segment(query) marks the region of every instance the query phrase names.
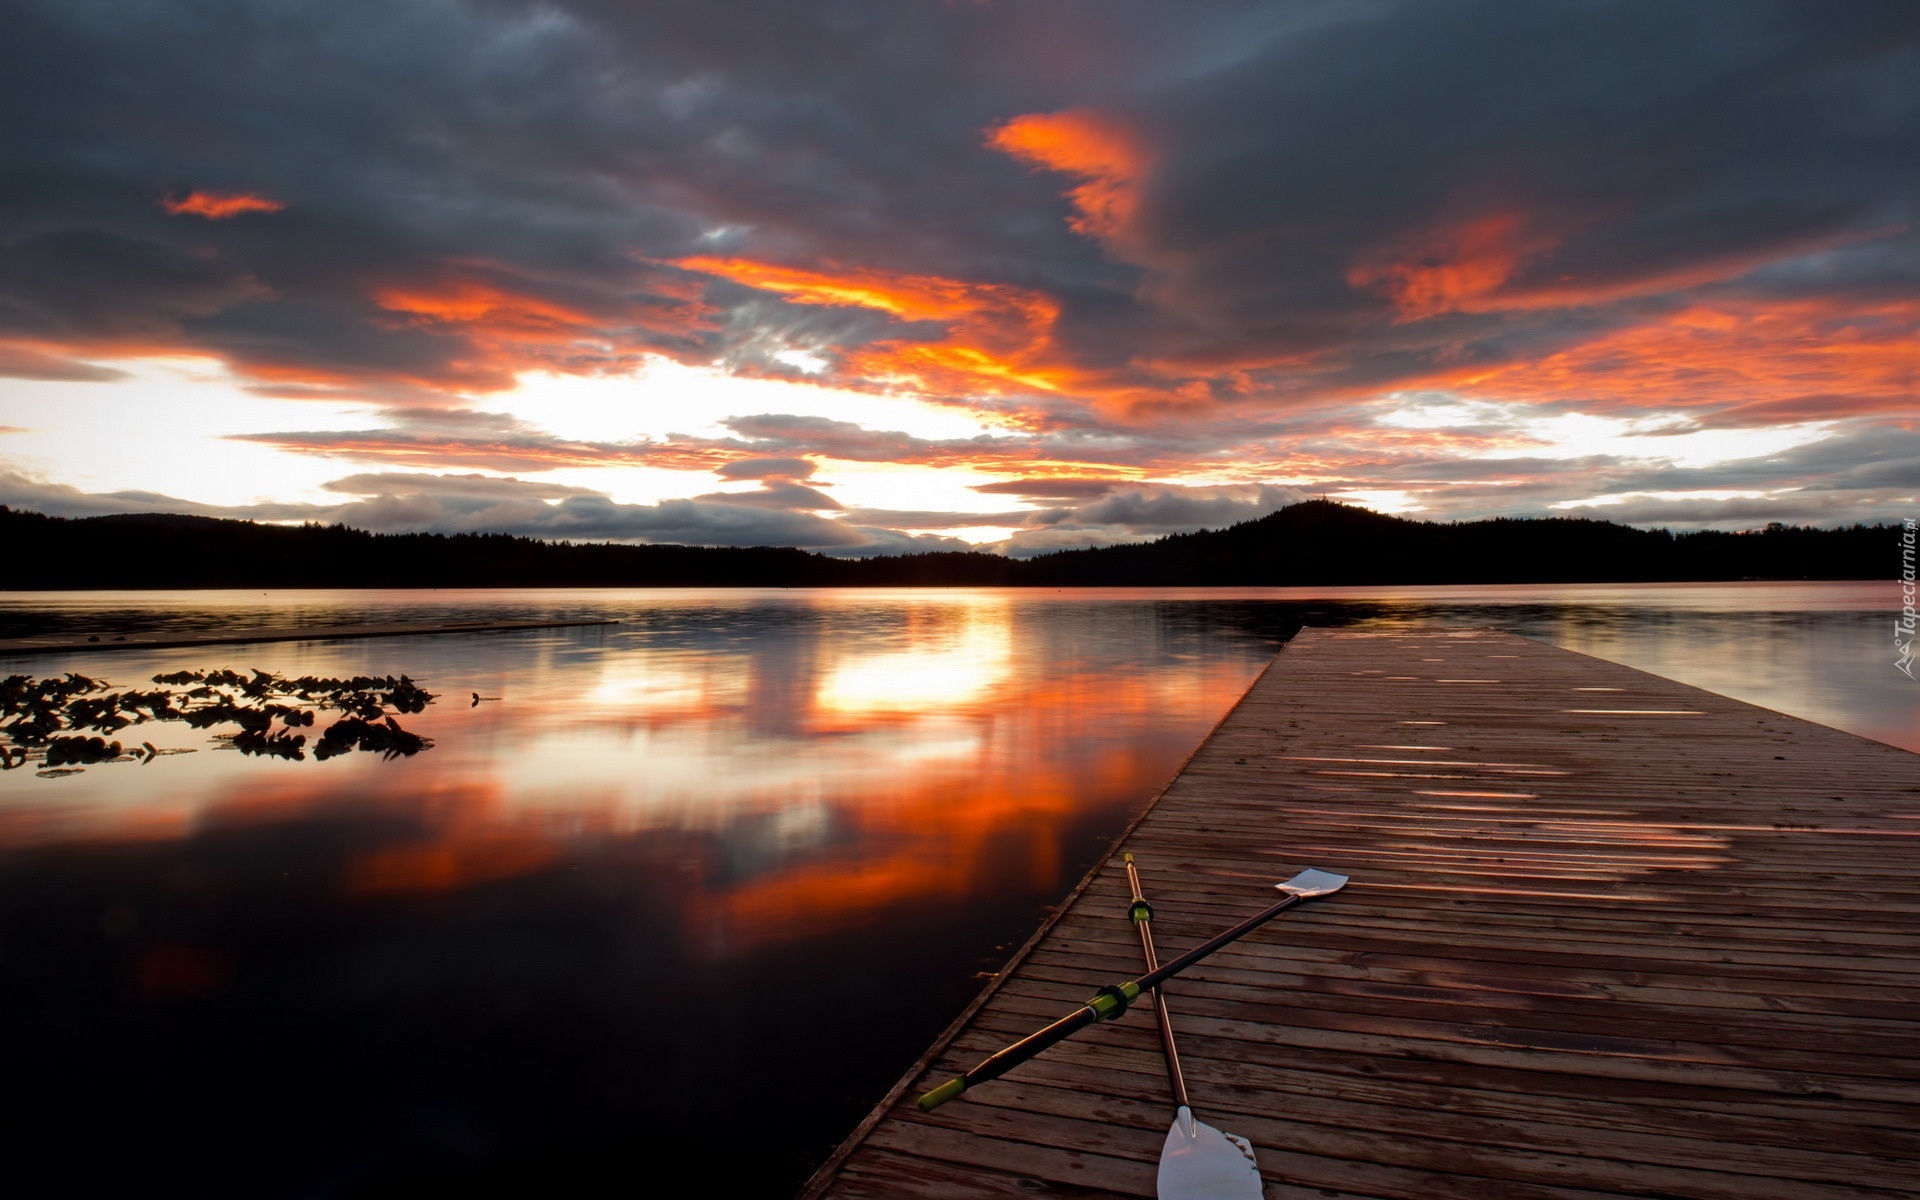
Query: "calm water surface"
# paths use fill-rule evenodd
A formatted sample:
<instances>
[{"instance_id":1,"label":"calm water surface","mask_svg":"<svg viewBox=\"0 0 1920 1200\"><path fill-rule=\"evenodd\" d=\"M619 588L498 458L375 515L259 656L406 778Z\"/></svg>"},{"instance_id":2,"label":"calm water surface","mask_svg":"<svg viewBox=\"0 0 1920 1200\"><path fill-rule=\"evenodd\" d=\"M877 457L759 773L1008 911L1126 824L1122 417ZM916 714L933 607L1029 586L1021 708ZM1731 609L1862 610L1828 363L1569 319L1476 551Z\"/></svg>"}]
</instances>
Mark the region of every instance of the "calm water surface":
<instances>
[{"instance_id":1,"label":"calm water surface","mask_svg":"<svg viewBox=\"0 0 1920 1200\"><path fill-rule=\"evenodd\" d=\"M444 698L405 725L436 742L416 758L288 762L244 757L181 725L142 726L119 736L197 752L52 779L0 773L0 1031L11 1094L33 1100L11 1131L13 1171L61 1169L76 1194L109 1183L211 1196L646 1195L664 1159L692 1155L725 1164L728 1195L787 1195L1076 880L1301 623L1426 620L1498 626L1920 750L1920 689L1893 670L1890 584L1650 587L1146 591L128 593L0 594L0 634L480 617L611 616L620 626L522 633L0 659L0 673L79 671L131 686L160 671L225 666L294 674L408 673Z\"/></svg>"}]
</instances>

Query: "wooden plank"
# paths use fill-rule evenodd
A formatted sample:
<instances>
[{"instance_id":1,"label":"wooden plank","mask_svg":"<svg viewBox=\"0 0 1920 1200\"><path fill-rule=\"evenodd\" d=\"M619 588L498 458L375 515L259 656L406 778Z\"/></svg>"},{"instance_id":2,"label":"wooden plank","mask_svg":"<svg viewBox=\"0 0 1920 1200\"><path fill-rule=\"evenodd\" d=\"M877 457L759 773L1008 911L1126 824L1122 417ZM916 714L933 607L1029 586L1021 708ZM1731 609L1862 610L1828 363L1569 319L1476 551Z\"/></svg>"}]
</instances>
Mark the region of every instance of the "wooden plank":
<instances>
[{"instance_id":1,"label":"wooden plank","mask_svg":"<svg viewBox=\"0 0 1920 1200\"><path fill-rule=\"evenodd\" d=\"M1385 1056L1417 1057L1466 1065L1507 1065L1619 1080L1660 1081L1740 1089L1764 1094L1906 1103L1914 1096L1913 1075L1896 1068L1879 1077L1855 1075L1849 1071L1863 1055L1836 1062L1832 1070L1784 1065L1776 1055L1750 1066L1733 1053L1714 1055L1713 1048L1629 1038L1593 1039L1578 1035L1555 1036L1493 1024L1413 1027L1355 1020L1342 1028L1326 1028L1264 1009L1248 1014L1243 1007L1188 999L1181 1004L1182 1026L1211 1037L1258 1046L1329 1048ZM1018 983L1002 991L1007 1013L1020 1013L1028 1030L1070 1012L1079 999L1076 989L1056 988L1048 999L1032 999ZM1224 1008L1252 1018L1239 1020L1214 1015ZM1817 1063L1817 1056L1802 1056L1800 1062Z\"/></svg>"},{"instance_id":2,"label":"wooden plank","mask_svg":"<svg viewBox=\"0 0 1920 1200\"><path fill-rule=\"evenodd\" d=\"M1728 1080L1621 1080L1554 1070L1551 1062L1516 1061L1465 1065L1435 1056L1396 1056L1336 1047L1265 1045L1183 1033L1183 1061L1190 1056L1208 1065L1195 1077L1230 1087L1244 1078L1257 1079L1269 1070L1301 1070L1341 1077L1338 1087L1364 1090L1375 1080L1448 1089L1448 1098L1465 1090L1517 1095L1526 1103L1543 1097L1562 1098L1583 1106L1603 1103L1629 1103L1645 1111L1646 1119L1671 1122L1706 1114L1778 1119L1804 1126L1817 1126L1799 1096L1781 1090L1756 1092L1725 1086ZM1828 1099L1821 1109L1831 1131L1833 1114L1844 1108L1848 1128L1860 1134L1859 1145L1880 1144L1890 1131L1911 1133L1911 1110L1906 1104ZM1049 1052L1049 1057L1064 1062L1104 1062L1109 1055L1135 1052L1157 1058L1159 1045L1150 1033L1142 1038L1122 1028L1120 1032L1102 1031L1102 1040L1077 1040ZM985 1020L952 1046L967 1050L942 1061L957 1070L998 1048L1027 1025L997 1031ZM1042 1070L1037 1064L1021 1070Z\"/></svg>"},{"instance_id":3,"label":"wooden plank","mask_svg":"<svg viewBox=\"0 0 1920 1200\"><path fill-rule=\"evenodd\" d=\"M1617 1130L1671 1139L1682 1162L1698 1162L1703 1151L1735 1150L1739 1158L1725 1169L1744 1171L1766 1169L1766 1147L1782 1147L1817 1165L1807 1168L1882 1186L1901 1187L1911 1178L1900 1158L1920 1154L1920 1132L1818 1122L1819 1150L1805 1149L1809 1123L1800 1118L1693 1110L1681 1125L1659 1104L1578 1100L1485 1088L1450 1087L1371 1074L1302 1069L1298 1064L1268 1065L1231 1059L1208 1062L1209 1083L1194 1087L1194 1100L1215 1115L1265 1107L1268 1093L1285 1093L1317 1110L1302 1117L1319 1121L1337 1118L1355 1102L1405 1114L1366 1118L1396 1130L1406 1121L1487 1117L1518 1123L1515 1128L1550 1125L1592 1136L1597 1132ZM1124 1047L1076 1043L1073 1053L1060 1052L1023 1067L1023 1079L1086 1091L1112 1086L1115 1071L1132 1074L1133 1095L1162 1098L1168 1093L1157 1044ZM1526 1144L1554 1134L1528 1133Z\"/></svg>"},{"instance_id":4,"label":"wooden plank","mask_svg":"<svg viewBox=\"0 0 1920 1200\"><path fill-rule=\"evenodd\" d=\"M840 1194L865 1200L953 1200L964 1197L1001 1196L1037 1197L1071 1197L1075 1200L1120 1200L1122 1193L1070 1183L1057 1183L1014 1171L996 1170L896 1152L875 1147L844 1169L839 1177Z\"/></svg>"},{"instance_id":5,"label":"wooden plank","mask_svg":"<svg viewBox=\"0 0 1920 1200\"><path fill-rule=\"evenodd\" d=\"M1823 1017L1759 1009L1731 1023L1723 1011L1666 1005L1657 1014L1636 1008L1622 1015L1611 997L1604 1000L1568 1000L1555 996L1493 993L1452 987L1381 985L1354 980L1345 987L1294 986L1284 1000L1312 1024L1325 1023L1307 1014L1365 1014L1383 1019L1441 1020L1449 1024L1495 1019L1515 1028L1545 1028L1599 1035L1614 1034L1643 1038L1669 1037L1700 1042L1721 1039L1720 1044L1824 1053L1832 1050L1830 1021ZM1171 988L1173 996L1234 1004L1256 1003L1271 996L1275 981L1268 972L1219 970L1210 964L1206 979L1185 979ZM1855 1055L1870 1050L1876 1058L1892 1054L1920 1061L1920 1022L1859 1020L1856 1024L1861 1036L1847 1050ZM1086 975L1081 959L1050 953L1033 957L1023 974L1026 978L1070 985L1073 993L1083 989ZM1127 965L1123 959L1087 956L1084 963L1109 962L1112 977L1125 977Z\"/></svg>"},{"instance_id":6,"label":"wooden plank","mask_svg":"<svg viewBox=\"0 0 1920 1200\"><path fill-rule=\"evenodd\" d=\"M1556 1159L1545 1171L1561 1185L1625 1191L1640 1187L1659 1193L1704 1197L1766 1196L1774 1200L1894 1200L1912 1176L1897 1162L1860 1155L1837 1155L1808 1150L1737 1146L1694 1139L1614 1130L1588 1130L1524 1120L1458 1115L1444 1108L1390 1109L1323 1096L1289 1105L1290 1119L1280 1122L1259 1112L1257 1102L1223 1106L1217 1113L1237 1131L1262 1144L1288 1144L1310 1122L1314 1152L1342 1158L1429 1170L1445 1165L1463 1144L1473 1146L1482 1169L1495 1163L1536 1165L1535 1159ZM1007 1082L971 1104L915 1119L976 1131L1005 1140L1073 1147L1091 1144L1116 1157L1138 1154L1156 1162L1167 1122L1165 1105L1109 1096L1090 1106L1084 1089L1045 1086L1024 1072L1020 1083ZM1838 1175L1853 1176L1853 1182L1832 1184ZM1877 1188L1862 1177L1876 1174Z\"/></svg>"},{"instance_id":7,"label":"wooden plank","mask_svg":"<svg viewBox=\"0 0 1920 1200\"><path fill-rule=\"evenodd\" d=\"M1883 1200L1914 1195L1920 1157L1920 756L1510 634L1414 627L1305 632L1291 643L1118 846L1139 856L1164 954L1174 953L1267 904L1272 882L1310 864L1353 875L1353 886L1224 951L1168 988L1196 1106L1254 1142L1269 1196L1574 1200L1655 1195L1720 1200ZM1149 1016L1098 1027L931 1115L914 1109L911 1096L1140 968L1117 857L1100 867L813 1182L813 1196L1147 1195L1170 1104Z\"/></svg>"}]
</instances>

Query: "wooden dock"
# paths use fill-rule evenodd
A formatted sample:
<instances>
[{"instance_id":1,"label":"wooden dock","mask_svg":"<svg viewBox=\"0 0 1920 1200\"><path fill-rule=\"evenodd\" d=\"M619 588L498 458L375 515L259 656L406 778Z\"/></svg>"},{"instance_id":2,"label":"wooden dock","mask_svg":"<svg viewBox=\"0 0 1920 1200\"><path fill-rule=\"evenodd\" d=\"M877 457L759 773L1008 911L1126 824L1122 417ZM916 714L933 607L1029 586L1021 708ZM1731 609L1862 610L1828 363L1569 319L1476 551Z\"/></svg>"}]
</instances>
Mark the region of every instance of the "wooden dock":
<instances>
[{"instance_id":1,"label":"wooden dock","mask_svg":"<svg viewBox=\"0 0 1920 1200\"><path fill-rule=\"evenodd\" d=\"M1137 855L1165 958L1267 905L1275 883L1310 865L1352 875L1348 890L1287 915L1168 986L1197 1115L1254 1143L1270 1200L1593 1200L1619 1196L1743 1200L1912 1200L1920 1183L1920 756L1503 632L1421 628L1306 632L1290 643L1156 803L809 1184L808 1198L1150 1197L1171 1103L1149 1011L1097 1027L929 1115L913 1107L918 1093L1141 969L1118 852Z\"/></svg>"},{"instance_id":2,"label":"wooden dock","mask_svg":"<svg viewBox=\"0 0 1920 1200\"><path fill-rule=\"evenodd\" d=\"M200 631L190 630L149 633L108 634L62 633L0 640L0 657L57 652L89 652L241 645L263 643L537 630L619 624L618 620L595 619L589 620L528 620L449 623L398 623Z\"/></svg>"}]
</instances>

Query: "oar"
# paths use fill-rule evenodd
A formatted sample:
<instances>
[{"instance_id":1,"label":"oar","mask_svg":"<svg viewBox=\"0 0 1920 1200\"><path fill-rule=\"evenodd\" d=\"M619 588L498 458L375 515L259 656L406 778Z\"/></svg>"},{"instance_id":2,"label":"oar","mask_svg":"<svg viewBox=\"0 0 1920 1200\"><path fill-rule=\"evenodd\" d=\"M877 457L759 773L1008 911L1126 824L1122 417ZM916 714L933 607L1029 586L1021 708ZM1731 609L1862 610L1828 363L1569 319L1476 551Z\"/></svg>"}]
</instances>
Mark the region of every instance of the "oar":
<instances>
[{"instance_id":1,"label":"oar","mask_svg":"<svg viewBox=\"0 0 1920 1200\"><path fill-rule=\"evenodd\" d=\"M1083 1007L991 1056L972 1069L919 1097L918 1106L928 1112L975 1086L998 1077L1082 1029L1099 1021L1117 1019L1141 993L1175 976L1303 901L1335 892L1349 882L1346 876L1310 869L1275 887L1287 895L1280 902L1135 980L1099 988Z\"/></svg>"},{"instance_id":2,"label":"oar","mask_svg":"<svg viewBox=\"0 0 1920 1200\"><path fill-rule=\"evenodd\" d=\"M1192 1112L1163 991L1156 986L1151 993L1163 1051L1177 1110L1163 1147L1157 1177L1158 1200L1262 1200L1263 1187L1251 1145L1246 1140L1197 1120ZM1145 898L1132 854L1122 856L1133 895L1128 915L1138 929L1147 968L1151 971L1159 966L1151 931L1152 909Z\"/></svg>"}]
</instances>

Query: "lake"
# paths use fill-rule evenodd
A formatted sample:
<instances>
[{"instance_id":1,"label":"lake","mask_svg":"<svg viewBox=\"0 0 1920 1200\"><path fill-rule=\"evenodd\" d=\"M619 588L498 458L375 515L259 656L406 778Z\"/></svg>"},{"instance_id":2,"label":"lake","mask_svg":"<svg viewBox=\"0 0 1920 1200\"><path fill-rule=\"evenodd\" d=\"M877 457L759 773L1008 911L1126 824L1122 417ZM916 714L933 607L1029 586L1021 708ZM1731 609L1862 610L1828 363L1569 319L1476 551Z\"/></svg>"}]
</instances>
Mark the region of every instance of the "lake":
<instances>
[{"instance_id":1,"label":"lake","mask_svg":"<svg viewBox=\"0 0 1920 1200\"><path fill-rule=\"evenodd\" d=\"M205 1196L344 1197L435 1194L643 1194L683 1157L712 1164L714 1195L788 1196L1096 859L1301 624L1418 621L1497 626L1920 751L1920 688L1893 668L1894 583L1692 585L1229 590L543 591L0 594L0 635L447 619L616 618L620 625L523 632L0 659L0 674L78 672L130 687L181 668L261 669L286 676L409 675L441 698L401 723L433 744L411 757L352 752L320 761L247 756L180 722L141 724L113 736L168 752L49 779L24 768L0 774L0 1028L17 1115L10 1130L15 1174L60 1173L74 1193L133 1185Z\"/></svg>"}]
</instances>

